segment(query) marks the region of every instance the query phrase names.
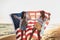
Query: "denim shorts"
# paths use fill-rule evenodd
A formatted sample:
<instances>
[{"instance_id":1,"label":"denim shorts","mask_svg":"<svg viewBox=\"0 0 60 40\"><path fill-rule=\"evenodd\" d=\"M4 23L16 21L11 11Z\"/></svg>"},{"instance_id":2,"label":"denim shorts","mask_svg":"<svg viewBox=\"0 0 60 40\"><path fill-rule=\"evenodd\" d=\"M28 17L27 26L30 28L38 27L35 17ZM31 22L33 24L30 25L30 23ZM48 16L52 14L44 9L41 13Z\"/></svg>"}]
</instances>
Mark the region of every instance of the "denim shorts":
<instances>
[{"instance_id":1,"label":"denim shorts","mask_svg":"<svg viewBox=\"0 0 60 40\"><path fill-rule=\"evenodd\" d=\"M26 30L26 26L21 26L22 31L23 30Z\"/></svg>"}]
</instances>

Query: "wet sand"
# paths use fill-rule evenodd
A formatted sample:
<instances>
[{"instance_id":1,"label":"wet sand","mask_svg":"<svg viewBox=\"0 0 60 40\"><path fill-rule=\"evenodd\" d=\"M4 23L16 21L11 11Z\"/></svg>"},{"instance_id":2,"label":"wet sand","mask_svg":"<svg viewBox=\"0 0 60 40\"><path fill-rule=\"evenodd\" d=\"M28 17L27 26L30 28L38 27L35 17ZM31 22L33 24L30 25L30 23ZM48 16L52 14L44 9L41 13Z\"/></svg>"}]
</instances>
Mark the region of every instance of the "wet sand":
<instances>
[{"instance_id":1,"label":"wet sand","mask_svg":"<svg viewBox=\"0 0 60 40\"><path fill-rule=\"evenodd\" d=\"M14 34L10 35L8 35L0 37L0 40L16 40L16 35Z\"/></svg>"}]
</instances>

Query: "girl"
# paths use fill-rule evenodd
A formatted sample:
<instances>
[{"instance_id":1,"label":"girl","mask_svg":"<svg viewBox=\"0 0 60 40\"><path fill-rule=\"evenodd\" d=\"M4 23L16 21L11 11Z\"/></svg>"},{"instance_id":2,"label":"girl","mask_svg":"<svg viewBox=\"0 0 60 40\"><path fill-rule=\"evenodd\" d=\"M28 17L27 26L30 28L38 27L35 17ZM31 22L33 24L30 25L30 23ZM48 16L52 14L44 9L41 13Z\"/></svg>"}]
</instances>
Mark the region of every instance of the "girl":
<instances>
[{"instance_id":1,"label":"girl","mask_svg":"<svg viewBox=\"0 0 60 40\"><path fill-rule=\"evenodd\" d=\"M19 17L15 15L13 16L17 19L20 20L20 25L19 25L22 30L26 30L26 24L27 26L26 17L26 12L23 11L21 17Z\"/></svg>"}]
</instances>

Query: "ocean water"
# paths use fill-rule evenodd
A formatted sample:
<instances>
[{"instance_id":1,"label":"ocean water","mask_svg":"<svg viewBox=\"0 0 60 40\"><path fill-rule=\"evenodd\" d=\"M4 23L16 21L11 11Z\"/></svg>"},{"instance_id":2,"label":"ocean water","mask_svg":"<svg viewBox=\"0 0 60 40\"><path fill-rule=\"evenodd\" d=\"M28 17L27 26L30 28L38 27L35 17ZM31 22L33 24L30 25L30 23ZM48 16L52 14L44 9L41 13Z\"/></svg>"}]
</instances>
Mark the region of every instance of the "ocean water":
<instances>
[{"instance_id":1,"label":"ocean water","mask_svg":"<svg viewBox=\"0 0 60 40\"><path fill-rule=\"evenodd\" d=\"M14 26L11 24L0 24L0 36L9 35L10 34L14 34L15 33Z\"/></svg>"}]
</instances>

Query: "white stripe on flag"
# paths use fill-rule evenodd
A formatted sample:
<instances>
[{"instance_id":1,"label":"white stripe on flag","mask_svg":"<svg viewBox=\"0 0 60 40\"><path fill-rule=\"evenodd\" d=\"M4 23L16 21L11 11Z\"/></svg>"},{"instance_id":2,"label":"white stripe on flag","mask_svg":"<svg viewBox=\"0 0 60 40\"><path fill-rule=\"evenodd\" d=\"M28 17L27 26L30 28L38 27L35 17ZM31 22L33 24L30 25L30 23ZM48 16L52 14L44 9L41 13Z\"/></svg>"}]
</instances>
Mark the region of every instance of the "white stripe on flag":
<instances>
[{"instance_id":1,"label":"white stripe on flag","mask_svg":"<svg viewBox=\"0 0 60 40\"><path fill-rule=\"evenodd\" d=\"M21 37L20 37L15 40L21 40Z\"/></svg>"},{"instance_id":2,"label":"white stripe on flag","mask_svg":"<svg viewBox=\"0 0 60 40\"><path fill-rule=\"evenodd\" d=\"M33 33L33 36L38 37L37 33Z\"/></svg>"},{"instance_id":3,"label":"white stripe on flag","mask_svg":"<svg viewBox=\"0 0 60 40\"><path fill-rule=\"evenodd\" d=\"M16 37L22 34L20 33L22 32L18 32L16 36Z\"/></svg>"},{"instance_id":4,"label":"white stripe on flag","mask_svg":"<svg viewBox=\"0 0 60 40\"><path fill-rule=\"evenodd\" d=\"M35 13L30 13L30 15L35 15Z\"/></svg>"},{"instance_id":5,"label":"white stripe on flag","mask_svg":"<svg viewBox=\"0 0 60 40\"><path fill-rule=\"evenodd\" d=\"M30 27L25 29L27 30L31 28L33 29L35 27L33 26Z\"/></svg>"},{"instance_id":6,"label":"white stripe on flag","mask_svg":"<svg viewBox=\"0 0 60 40\"><path fill-rule=\"evenodd\" d=\"M26 38L25 34L24 36L23 34L23 38Z\"/></svg>"},{"instance_id":7,"label":"white stripe on flag","mask_svg":"<svg viewBox=\"0 0 60 40\"><path fill-rule=\"evenodd\" d=\"M35 24L28 24L28 26L33 26Z\"/></svg>"},{"instance_id":8,"label":"white stripe on flag","mask_svg":"<svg viewBox=\"0 0 60 40\"><path fill-rule=\"evenodd\" d=\"M26 32L26 35L33 32L31 31L33 30L30 30Z\"/></svg>"},{"instance_id":9,"label":"white stripe on flag","mask_svg":"<svg viewBox=\"0 0 60 40\"><path fill-rule=\"evenodd\" d=\"M18 29L17 27L16 32L21 29L19 27Z\"/></svg>"}]
</instances>

